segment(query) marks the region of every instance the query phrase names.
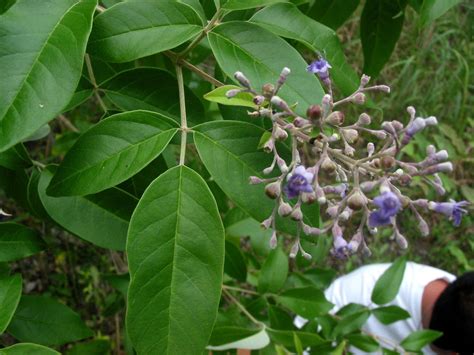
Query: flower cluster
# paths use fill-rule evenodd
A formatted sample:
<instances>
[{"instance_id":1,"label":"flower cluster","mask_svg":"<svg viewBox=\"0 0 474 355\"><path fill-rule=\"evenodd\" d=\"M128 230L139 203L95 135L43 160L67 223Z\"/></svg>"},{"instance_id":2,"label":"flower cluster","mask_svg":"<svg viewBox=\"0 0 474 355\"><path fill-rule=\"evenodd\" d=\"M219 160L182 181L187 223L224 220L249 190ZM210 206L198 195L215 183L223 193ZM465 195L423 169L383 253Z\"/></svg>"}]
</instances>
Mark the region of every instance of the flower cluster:
<instances>
[{"instance_id":1,"label":"flower cluster","mask_svg":"<svg viewBox=\"0 0 474 355\"><path fill-rule=\"evenodd\" d=\"M255 91L243 73L237 72L234 76L243 88L226 92L229 98L243 91L252 93L257 110L248 113L253 117L264 117L272 122L271 135L263 146L264 150L273 155L273 163L261 172L265 176L279 168L278 177L269 178L250 176L250 183L255 184L265 183L265 193L276 202L272 214L262 222L263 228L273 228L270 244L273 248L278 244L275 223L277 216L292 218L298 225L298 234L291 249L290 256L295 257L299 251L306 259L312 257L302 249L299 232L309 236L332 233L333 243L332 254L343 259L359 250L370 256L366 235L377 233L377 227L387 226L392 229L392 238L402 249L407 247L407 241L400 231L397 219L403 209L411 210L417 220L420 233L424 236L429 235L429 228L421 213L433 211L446 215L457 227L466 211L467 202L437 202L424 199L412 199L405 194L414 181L423 181L431 185L440 197L446 193L438 173L452 172L453 167L445 150L437 151L433 145L428 146L425 159L418 162L404 161L402 151L412 140L415 135L426 128L437 124L436 117L418 118L413 107L407 107L408 116L406 124L399 120L384 121L377 125L366 111L361 113L349 124L343 109L348 104L361 105L365 103L367 92L391 92L387 85L368 86L371 77L362 75L358 89L348 97L335 101L332 92L329 70L331 66L325 59L319 58L307 67L308 72L316 74L324 84L328 92L321 101L307 108L306 117L302 117L295 112L293 106L277 95L291 71L288 67L283 69L275 85L266 83L260 92ZM317 201L328 217L320 228L312 227L304 222L301 206ZM291 161L283 159L277 148L277 142L291 139ZM348 219L358 219L355 231L350 231ZM365 145L360 144L365 137L369 142Z\"/></svg>"}]
</instances>

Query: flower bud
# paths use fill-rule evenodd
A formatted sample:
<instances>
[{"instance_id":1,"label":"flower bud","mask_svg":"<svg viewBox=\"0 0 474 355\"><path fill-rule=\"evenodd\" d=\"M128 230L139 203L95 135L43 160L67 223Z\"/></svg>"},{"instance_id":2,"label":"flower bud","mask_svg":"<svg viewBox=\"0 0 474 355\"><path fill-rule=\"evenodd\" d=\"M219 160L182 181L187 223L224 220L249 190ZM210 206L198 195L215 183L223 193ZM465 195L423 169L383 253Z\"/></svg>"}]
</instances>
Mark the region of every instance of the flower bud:
<instances>
[{"instance_id":1,"label":"flower bud","mask_svg":"<svg viewBox=\"0 0 474 355\"><path fill-rule=\"evenodd\" d=\"M365 87L369 82L370 80L370 76L363 74L360 81L360 85L361 87Z\"/></svg>"},{"instance_id":2,"label":"flower bud","mask_svg":"<svg viewBox=\"0 0 474 355\"><path fill-rule=\"evenodd\" d=\"M390 156L384 156L380 158L380 163L382 168L386 170L388 170L394 167L395 163L396 162L394 158Z\"/></svg>"},{"instance_id":3,"label":"flower bud","mask_svg":"<svg viewBox=\"0 0 474 355\"><path fill-rule=\"evenodd\" d=\"M421 235L425 237L429 235L430 231L429 227L426 221L419 215L417 215L418 224L418 228L420 231Z\"/></svg>"},{"instance_id":4,"label":"flower bud","mask_svg":"<svg viewBox=\"0 0 474 355\"><path fill-rule=\"evenodd\" d=\"M263 96L270 99L273 95L275 89L273 84L268 83L264 85L263 84L262 91Z\"/></svg>"},{"instance_id":5,"label":"flower bud","mask_svg":"<svg viewBox=\"0 0 474 355\"><path fill-rule=\"evenodd\" d=\"M336 126L339 126L343 124L344 123L345 115L343 112L339 111L335 111L331 113L325 120L326 123Z\"/></svg>"},{"instance_id":6,"label":"flower bud","mask_svg":"<svg viewBox=\"0 0 474 355\"><path fill-rule=\"evenodd\" d=\"M368 247L364 242L362 245L362 250L361 252L364 257L370 257L372 254L371 250Z\"/></svg>"},{"instance_id":7,"label":"flower bud","mask_svg":"<svg viewBox=\"0 0 474 355\"><path fill-rule=\"evenodd\" d=\"M288 166L287 166L285 161L281 157L277 157L277 164L281 172L284 173L288 172Z\"/></svg>"},{"instance_id":8,"label":"flower bud","mask_svg":"<svg viewBox=\"0 0 474 355\"><path fill-rule=\"evenodd\" d=\"M303 224L303 232L307 235L321 235L323 232L324 231L320 229L315 227L312 227L306 224Z\"/></svg>"},{"instance_id":9,"label":"flower bud","mask_svg":"<svg viewBox=\"0 0 474 355\"><path fill-rule=\"evenodd\" d=\"M296 257L299 250L299 243L298 241L294 243L290 251L289 257L291 258L295 258Z\"/></svg>"},{"instance_id":10,"label":"flower bud","mask_svg":"<svg viewBox=\"0 0 474 355\"><path fill-rule=\"evenodd\" d=\"M308 193L305 192L301 193L301 198L302 202L307 204L311 204L315 202L317 198L316 197L316 193L314 192Z\"/></svg>"},{"instance_id":11,"label":"flower bud","mask_svg":"<svg viewBox=\"0 0 474 355\"><path fill-rule=\"evenodd\" d=\"M368 130L368 132L375 136L378 139L382 140L386 139L387 135L387 133L383 131L379 130Z\"/></svg>"},{"instance_id":12,"label":"flower bud","mask_svg":"<svg viewBox=\"0 0 474 355\"><path fill-rule=\"evenodd\" d=\"M287 103L278 96L273 96L271 99L271 103L279 108L284 111L291 111Z\"/></svg>"},{"instance_id":13,"label":"flower bud","mask_svg":"<svg viewBox=\"0 0 474 355\"><path fill-rule=\"evenodd\" d=\"M319 186L318 185L315 189L315 193L318 203L322 205L326 203L327 202L324 190Z\"/></svg>"},{"instance_id":14,"label":"flower bud","mask_svg":"<svg viewBox=\"0 0 474 355\"><path fill-rule=\"evenodd\" d=\"M241 92L241 89L230 89L232 90L228 90L225 95L226 95L226 97L230 99L231 98L235 97L237 95Z\"/></svg>"},{"instance_id":15,"label":"flower bud","mask_svg":"<svg viewBox=\"0 0 474 355\"><path fill-rule=\"evenodd\" d=\"M303 214L300 207L295 207L297 208L294 208L290 215L290 218L296 221L301 221L303 218Z\"/></svg>"},{"instance_id":16,"label":"flower bud","mask_svg":"<svg viewBox=\"0 0 474 355\"><path fill-rule=\"evenodd\" d=\"M272 152L275 146L273 137L272 139L271 137L270 140L269 138L265 144L264 144L263 148L266 153L268 153Z\"/></svg>"},{"instance_id":17,"label":"flower bud","mask_svg":"<svg viewBox=\"0 0 474 355\"><path fill-rule=\"evenodd\" d=\"M348 143L354 143L357 139L359 135L356 129L342 129L341 131L344 137Z\"/></svg>"},{"instance_id":18,"label":"flower bud","mask_svg":"<svg viewBox=\"0 0 474 355\"><path fill-rule=\"evenodd\" d=\"M402 130L404 127L403 123L400 123L402 122L396 120L392 120L391 123L394 128L397 132Z\"/></svg>"},{"instance_id":19,"label":"flower bud","mask_svg":"<svg viewBox=\"0 0 474 355\"><path fill-rule=\"evenodd\" d=\"M250 176L249 179L249 183L253 185L255 184L259 184L263 182L264 182L264 180L256 176Z\"/></svg>"},{"instance_id":20,"label":"flower bud","mask_svg":"<svg viewBox=\"0 0 474 355\"><path fill-rule=\"evenodd\" d=\"M379 90L386 93L390 93L391 91L390 87L386 85L381 85L377 86Z\"/></svg>"},{"instance_id":21,"label":"flower bud","mask_svg":"<svg viewBox=\"0 0 474 355\"><path fill-rule=\"evenodd\" d=\"M355 152L355 148L354 148L348 144L346 143L344 146L344 154L348 156L353 157Z\"/></svg>"},{"instance_id":22,"label":"flower bud","mask_svg":"<svg viewBox=\"0 0 474 355\"><path fill-rule=\"evenodd\" d=\"M411 117L414 117L416 113L416 111L414 107L412 106L408 106L407 109L407 111Z\"/></svg>"},{"instance_id":23,"label":"flower bud","mask_svg":"<svg viewBox=\"0 0 474 355\"><path fill-rule=\"evenodd\" d=\"M294 123L295 127L302 127L306 126L310 124L310 121L307 120L303 118L298 116L293 121L293 125Z\"/></svg>"},{"instance_id":24,"label":"flower bud","mask_svg":"<svg viewBox=\"0 0 474 355\"><path fill-rule=\"evenodd\" d=\"M364 93L359 92L354 95L352 99L352 102L356 104L361 105L365 103L366 97Z\"/></svg>"},{"instance_id":25,"label":"flower bud","mask_svg":"<svg viewBox=\"0 0 474 355\"><path fill-rule=\"evenodd\" d=\"M337 167L336 165L330 158L326 157L325 157L321 165L321 169L326 172L331 173L335 172Z\"/></svg>"},{"instance_id":26,"label":"flower bud","mask_svg":"<svg viewBox=\"0 0 474 355\"><path fill-rule=\"evenodd\" d=\"M422 175L430 175L436 173L443 172L448 173L453 171L453 166L451 162L444 162L439 164L431 166L421 172Z\"/></svg>"},{"instance_id":27,"label":"flower bud","mask_svg":"<svg viewBox=\"0 0 474 355\"><path fill-rule=\"evenodd\" d=\"M428 145L426 149L426 153L428 156L432 156L436 154L436 148L435 146L430 144L431 145Z\"/></svg>"},{"instance_id":28,"label":"flower bud","mask_svg":"<svg viewBox=\"0 0 474 355\"><path fill-rule=\"evenodd\" d=\"M367 145L367 150L369 158L371 156L372 156L375 151L375 147L373 143L371 142L370 141Z\"/></svg>"},{"instance_id":29,"label":"flower bud","mask_svg":"<svg viewBox=\"0 0 474 355\"><path fill-rule=\"evenodd\" d=\"M332 99L330 95L329 94L325 94L322 99L322 105L325 106L330 106L331 104Z\"/></svg>"},{"instance_id":30,"label":"flower bud","mask_svg":"<svg viewBox=\"0 0 474 355\"><path fill-rule=\"evenodd\" d=\"M291 72L290 68L284 67L281 72L278 81L278 86L282 86L285 82L288 76Z\"/></svg>"},{"instance_id":31,"label":"flower bud","mask_svg":"<svg viewBox=\"0 0 474 355\"><path fill-rule=\"evenodd\" d=\"M269 198L275 199L280 196L281 192L281 185L279 181L275 181L275 182L268 184L265 187L265 192Z\"/></svg>"},{"instance_id":32,"label":"flower bud","mask_svg":"<svg viewBox=\"0 0 474 355\"><path fill-rule=\"evenodd\" d=\"M272 236L271 236L269 244L271 249L275 249L277 246L278 242L277 238L276 231L273 231Z\"/></svg>"},{"instance_id":33,"label":"flower bud","mask_svg":"<svg viewBox=\"0 0 474 355\"><path fill-rule=\"evenodd\" d=\"M401 249L405 249L408 247L408 243L406 239L398 230L397 228L396 230L395 228L393 237L398 245Z\"/></svg>"},{"instance_id":34,"label":"flower bud","mask_svg":"<svg viewBox=\"0 0 474 355\"><path fill-rule=\"evenodd\" d=\"M274 169L274 165L272 165L268 167L263 170L263 174L265 175L269 175L273 170Z\"/></svg>"},{"instance_id":35,"label":"flower bud","mask_svg":"<svg viewBox=\"0 0 474 355\"><path fill-rule=\"evenodd\" d=\"M331 205L326 209L326 213L333 219L337 217L337 214L339 209L339 205Z\"/></svg>"},{"instance_id":36,"label":"flower bud","mask_svg":"<svg viewBox=\"0 0 474 355\"><path fill-rule=\"evenodd\" d=\"M285 217L290 215L292 211L292 209L291 205L285 202L283 202L279 205L278 209L278 213L281 217Z\"/></svg>"},{"instance_id":37,"label":"flower bud","mask_svg":"<svg viewBox=\"0 0 474 355\"><path fill-rule=\"evenodd\" d=\"M347 202L348 206L353 210L359 210L365 206L366 206L368 201L364 194L359 191L361 190L355 190L348 199Z\"/></svg>"},{"instance_id":38,"label":"flower bud","mask_svg":"<svg viewBox=\"0 0 474 355\"><path fill-rule=\"evenodd\" d=\"M311 105L307 110L306 115L308 119L312 121L316 121L320 118L322 113L322 109L320 105Z\"/></svg>"},{"instance_id":39,"label":"flower bud","mask_svg":"<svg viewBox=\"0 0 474 355\"><path fill-rule=\"evenodd\" d=\"M351 254L354 254L358 249L363 239L363 236L361 232L359 231L353 236L347 246L347 248Z\"/></svg>"},{"instance_id":40,"label":"flower bud","mask_svg":"<svg viewBox=\"0 0 474 355\"><path fill-rule=\"evenodd\" d=\"M425 124L426 126L430 126L437 125L438 123L437 118L433 116L431 116L429 117L424 119Z\"/></svg>"},{"instance_id":41,"label":"flower bud","mask_svg":"<svg viewBox=\"0 0 474 355\"><path fill-rule=\"evenodd\" d=\"M447 151L446 150L442 150L440 151L439 151L434 154L435 158L438 162L441 162L447 160L449 157L449 155Z\"/></svg>"},{"instance_id":42,"label":"flower bud","mask_svg":"<svg viewBox=\"0 0 474 355\"><path fill-rule=\"evenodd\" d=\"M394 135L396 135L396 131L391 122L384 121L383 123L382 121L381 127L388 133Z\"/></svg>"},{"instance_id":43,"label":"flower bud","mask_svg":"<svg viewBox=\"0 0 474 355\"><path fill-rule=\"evenodd\" d=\"M273 130L273 138L277 139L275 140L283 141L287 139L288 137L288 133L278 125L276 123Z\"/></svg>"},{"instance_id":44,"label":"flower bud","mask_svg":"<svg viewBox=\"0 0 474 355\"><path fill-rule=\"evenodd\" d=\"M260 226L264 229L268 229L272 225L274 218L272 214L271 216L266 219L265 220L261 222Z\"/></svg>"},{"instance_id":45,"label":"flower bud","mask_svg":"<svg viewBox=\"0 0 474 355\"><path fill-rule=\"evenodd\" d=\"M236 72L235 72L234 76L237 81L239 81L240 84L245 87L250 88L250 82L245 76L242 72L238 71Z\"/></svg>"},{"instance_id":46,"label":"flower bud","mask_svg":"<svg viewBox=\"0 0 474 355\"><path fill-rule=\"evenodd\" d=\"M353 213L353 210L351 208L347 207L346 207L342 213L340 214L338 219L341 221L345 221L349 220Z\"/></svg>"},{"instance_id":47,"label":"flower bud","mask_svg":"<svg viewBox=\"0 0 474 355\"><path fill-rule=\"evenodd\" d=\"M403 175L400 175L399 179L398 179L401 185L404 186L409 186L411 184L412 178L410 175L406 174L401 174Z\"/></svg>"},{"instance_id":48,"label":"flower bud","mask_svg":"<svg viewBox=\"0 0 474 355\"><path fill-rule=\"evenodd\" d=\"M369 125L371 122L371 117L366 113L362 113L359 117L357 122L356 124L364 126Z\"/></svg>"},{"instance_id":49,"label":"flower bud","mask_svg":"<svg viewBox=\"0 0 474 355\"><path fill-rule=\"evenodd\" d=\"M265 97L261 95L258 95L253 98L253 100L254 104L258 106L260 106L264 103L265 99Z\"/></svg>"}]
</instances>

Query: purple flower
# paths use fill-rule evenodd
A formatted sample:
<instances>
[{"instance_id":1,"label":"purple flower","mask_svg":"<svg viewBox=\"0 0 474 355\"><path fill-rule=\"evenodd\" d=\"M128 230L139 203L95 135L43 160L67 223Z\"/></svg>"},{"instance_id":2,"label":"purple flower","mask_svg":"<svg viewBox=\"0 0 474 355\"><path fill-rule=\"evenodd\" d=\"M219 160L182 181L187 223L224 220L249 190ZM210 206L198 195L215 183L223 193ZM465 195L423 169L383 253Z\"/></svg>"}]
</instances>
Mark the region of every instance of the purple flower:
<instances>
[{"instance_id":1,"label":"purple flower","mask_svg":"<svg viewBox=\"0 0 474 355\"><path fill-rule=\"evenodd\" d=\"M300 165L294 170L293 174L288 174L288 184L284 187L284 191L289 199L291 199L298 196L301 192L305 192L310 193L314 191L311 185L312 181L314 177L314 174L306 170L304 166Z\"/></svg>"},{"instance_id":2,"label":"purple flower","mask_svg":"<svg viewBox=\"0 0 474 355\"><path fill-rule=\"evenodd\" d=\"M467 210L462 208L469 205L469 202L466 201L456 202L454 200L450 200L450 202L437 203L437 202L429 202L429 208L437 212L445 215L452 219L455 226L459 226L461 222L462 216L463 214L467 214Z\"/></svg>"},{"instance_id":3,"label":"purple flower","mask_svg":"<svg viewBox=\"0 0 474 355\"><path fill-rule=\"evenodd\" d=\"M318 75L320 79L324 82L327 82L329 78L329 69L332 68L330 64L323 58L314 61L307 67L307 71Z\"/></svg>"},{"instance_id":4,"label":"purple flower","mask_svg":"<svg viewBox=\"0 0 474 355\"><path fill-rule=\"evenodd\" d=\"M375 227L389 224L391 217L395 216L399 211L401 207L401 203L397 196L393 192L389 191L385 191L380 195L374 198L373 202L378 208L378 210L371 213L369 217L369 227Z\"/></svg>"},{"instance_id":5,"label":"purple flower","mask_svg":"<svg viewBox=\"0 0 474 355\"><path fill-rule=\"evenodd\" d=\"M338 259L346 259L348 256L350 252L347 241L341 236L335 236L333 240L333 247L331 250L331 254Z\"/></svg>"}]
</instances>

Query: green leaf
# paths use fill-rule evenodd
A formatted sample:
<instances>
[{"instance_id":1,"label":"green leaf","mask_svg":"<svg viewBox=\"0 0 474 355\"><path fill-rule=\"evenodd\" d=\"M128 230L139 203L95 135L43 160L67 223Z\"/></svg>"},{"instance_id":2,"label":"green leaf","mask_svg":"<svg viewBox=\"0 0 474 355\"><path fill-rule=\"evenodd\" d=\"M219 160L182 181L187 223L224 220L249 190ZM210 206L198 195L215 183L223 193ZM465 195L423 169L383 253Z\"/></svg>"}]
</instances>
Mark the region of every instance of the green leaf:
<instances>
[{"instance_id":1,"label":"green leaf","mask_svg":"<svg viewBox=\"0 0 474 355\"><path fill-rule=\"evenodd\" d=\"M78 106L83 103L93 95L94 91L92 84L83 76L82 76L72 98L66 106L62 108L61 112L67 112Z\"/></svg>"},{"instance_id":2,"label":"green leaf","mask_svg":"<svg viewBox=\"0 0 474 355\"><path fill-rule=\"evenodd\" d=\"M7 330L12 335L21 341L28 342L32 342L44 345L59 345L93 336L93 332L84 324L79 315L68 307L51 298L43 296L23 296L21 299L13 318Z\"/></svg>"},{"instance_id":3,"label":"green leaf","mask_svg":"<svg viewBox=\"0 0 474 355\"><path fill-rule=\"evenodd\" d=\"M293 317L289 315L286 311L276 306L270 305L268 307L268 315L271 327L271 328L279 330L291 330L295 329L293 322Z\"/></svg>"},{"instance_id":4,"label":"green leaf","mask_svg":"<svg viewBox=\"0 0 474 355\"><path fill-rule=\"evenodd\" d=\"M127 248L131 282L128 295L127 329L133 344L138 353L194 354L203 350L211 334L216 315L220 297L224 259L224 231L215 200L204 180L192 170L184 166L179 166L169 170L157 178L144 193L132 217L129 230Z\"/></svg>"},{"instance_id":5,"label":"green leaf","mask_svg":"<svg viewBox=\"0 0 474 355\"><path fill-rule=\"evenodd\" d=\"M23 144L18 144L0 153L0 166L13 170L17 170L26 168L32 165L31 159L30 159L26 150Z\"/></svg>"},{"instance_id":6,"label":"green leaf","mask_svg":"<svg viewBox=\"0 0 474 355\"><path fill-rule=\"evenodd\" d=\"M301 331L294 331L278 330L267 328L267 332L273 342L288 347L294 347L294 335L296 334L302 343L304 347L310 346L314 346L324 344L326 341L317 334Z\"/></svg>"},{"instance_id":7,"label":"green leaf","mask_svg":"<svg viewBox=\"0 0 474 355\"><path fill-rule=\"evenodd\" d=\"M276 292L283 287L284 284L288 275L289 266L288 265L288 256L280 247L271 251L269 255L266 259L261 269L258 281L258 289L261 294L269 292L271 293Z\"/></svg>"},{"instance_id":8,"label":"green leaf","mask_svg":"<svg viewBox=\"0 0 474 355\"><path fill-rule=\"evenodd\" d=\"M46 189L52 178L55 169L52 166L42 172L38 185L39 195L45 209L51 218L57 223L67 230L83 239L101 247L117 250L125 250L126 236L130 218L137 203L137 199L131 195L117 188L113 188L106 190L94 195L65 197L51 197L46 194Z\"/></svg>"},{"instance_id":9,"label":"green leaf","mask_svg":"<svg viewBox=\"0 0 474 355\"><path fill-rule=\"evenodd\" d=\"M337 311L336 315L340 317L345 317L352 314L367 310L367 307L360 304L353 303L349 303L344 306Z\"/></svg>"},{"instance_id":10,"label":"green leaf","mask_svg":"<svg viewBox=\"0 0 474 355\"><path fill-rule=\"evenodd\" d=\"M390 266L380 277L377 281L372 292L371 299L375 304L382 305L388 303L394 299L398 293L401 283L402 283L406 265L407 260L406 256L398 258L395 262L393 262Z\"/></svg>"},{"instance_id":11,"label":"green leaf","mask_svg":"<svg viewBox=\"0 0 474 355\"><path fill-rule=\"evenodd\" d=\"M351 346L353 346L366 352L374 352L378 350L380 346L376 340L372 337L368 335L362 334L351 334L346 336L346 338Z\"/></svg>"},{"instance_id":12,"label":"green leaf","mask_svg":"<svg viewBox=\"0 0 474 355\"><path fill-rule=\"evenodd\" d=\"M406 319L411 317L409 313L405 310L395 305L390 305L392 306L380 307L372 310L373 315L383 324L390 324L396 322L400 320Z\"/></svg>"},{"instance_id":13,"label":"green leaf","mask_svg":"<svg viewBox=\"0 0 474 355\"><path fill-rule=\"evenodd\" d=\"M209 341L209 345L216 346L235 342L239 340L247 338L260 332L261 330L256 328L252 329L239 327L235 326L216 326L213 330Z\"/></svg>"},{"instance_id":14,"label":"green leaf","mask_svg":"<svg viewBox=\"0 0 474 355\"><path fill-rule=\"evenodd\" d=\"M81 75L86 43L91 29L93 15L97 2L96 0L19 0L10 10L3 15L0 24L2 39L0 46L0 97L0 130L1 134L0 151L5 150L29 136L59 113L64 106L71 100Z\"/></svg>"},{"instance_id":15,"label":"green leaf","mask_svg":"<svg viewBox=\"0 0 474 355\"><path fill-rule=\"evenodd\" d=\"M253 102L253 95L248 92L242 92L231 98L228 98L226 95L227 91L234 89L241 89L240 87L233 85L226 85L217 88L210 92L204 95L204 98L209 101L218 103L224 105L249 107L254 109L257 107Z\"/></svg>"},{"instance_id":16,"label":"green leaf","mask_svg":"<svg viewBox=\"0 0 474 355\"><path fill-rule=\"evenodd\" d=\"M122 71L101 85L101 89L105 92L106 97L112 102L121 110L125 111L138 110L145 110L154 111L170 117L179 122L180 113L178 87L176 78L167 72L156 68L135 68L128 70ZM185 87L185 92L187 112L187 117L190 124L205 122L205 116L203 107L200 101L191 90Z\"/></svg>"},{"instance_id":17,"label":"green leaf","mask_svg":"<svg viewBox=\"0 0 474 355\"><path fill-rule=\"evenodd\" d=\"M295 331L293 334L294 342L294 346L298 355L303 355L303 346L301 342L301 341Z\"/></svg>"},{"instance_id":18,"label":"green leaf","mask_svg":"<svg viewBox=\"0 0 474 355\"><path fill-rule=\"evenodd\" d=\"M295 6L289 3L280 3L263 9L256 13L251 19L251 21L280 36L296 40L304 45L313 52L318 51L324 53L326 58L332 66L331 73L331 78L344 95L351 95L358 87L359 83L359 79L357 74L347 62L344 55L341 44L336 33L331 29L313 20L305 15Z\"/></svg>"},{"instance_id":19,"label":"green leaf","mask_svg":"<svg viewBox=\"0 0 474 355\"><path fill-rule=\"evenodd\" d=\"M210 174L219 186L231 200L245 212L258 221L263 221L272 213L274 206L274 201L266 197L263 184L251 185L247 182L250 176L261 176L261 172L272 163L272 156L256 149L260 139L265 130L262 128L249 123L233 121L216 121L203 124L195 127L194 139L199 155ZM315 226L319 226L319 207L315 204L302 206L305 217L305 223ZM277 229L289 233L296 233L296 228L294 222L287 219L277 219ZM289 149L283 145L278 148L280 154L287 159L289 155Z\"/></svg>"},{"instance_id":20,"label":"green leaf","mask_svg":"<svg viewBox=\"0 0 474 355\"><path fill-rule=\"evenodd\" d=\"M66 352L66 355L109 355L111 352L111 345L109 341L104 339L98 339L88 342L75 344L71 349Z\"/></svg>"},{"instance_id":21,"label":"green leaf","mask_svg":"<svg viewBox=\"0 0 474 355\"><path fill-rule=\"evenodd\" d=\"M345 335L361 328L366 322L370 315L370 310L363 310L353 313L346 316L341 320L338 323L333 330L333 336L336 337L340 335Z\"/></svg>"},{"instance_id":22,"label":"green leaf","mask_svg":"<svg viewBox=\"0 0 474 355\"><path fill-rule=\"evenodd\" d=\"M228 0L225 2L224 0L221 8L227 10L242 10L254 8L258 7L262 7L268 5L279 2L285 2L289 0L244 0L246 1L238 0Z\"/></svg>"},{"instance_id":23,"label":"green leaf","mask_svg":"<svg viewBox=\"0 0 474 355\"><path fill-rule=\"evenodd\" d=\"M38 236L36 232L22 225L14 223L8 222L6 223L0 223L0 262L5 262L17 260L37 253L45 248L45 244L42 239Z\"/></svg>"},{"instance_id":24,"label":"green leaf","mask_svg":"<svg viewBox=\"0 0 474 355\"><path fill-rule=\"evenodd\" d=\"M424 0L420 12L420 17L419 21L422 26L425 26L431 23L438 18L444 14L450 9L460 3L461 3L461 0Z\"/></svg>"},{"instance_id":25,"label":"green leaf","mask_svg":"<svg viewBox=\"0 0 474 355\"><path fill-rule=\"evenodd\" d=\"M67 153L63 161L57 170L47 189L48 196L60 196L85 195L99 192L119 184L136 174L146 166L160 154L168 144L178 130L177 125L173 120L160 114L146 111L131 111L112 116L100 122L84 133Z\"/></svg>"},{"instance_id":26,"label":"green leaf","mask_svg":"<svg viewBox=\"0 0 474 355\"><path fill-rule=\"evenodd\" d=\"M310 319L323 314L331 310L334 305L325 299L324 292L313 287L305 287L303 288L297 288L288 290L277 296L275 296L276 301L304 318Z\"/></svg>"},{"instance_id":27,"label":"green leaf","mask_svg":"<svg viewBox=\"0 0 474 355\"><path fill-rule=\"evenodd\" d=\"M116 5L94 18L94 25L88 48L90 54L109 62L126 62L174 48L196 36L202 29L202 21L196 12L189 6L172 0L160 0L159 2L151 1L127 1Z\"/></svg>"},{"instance_id":28,"label":"green leaf","mask_svg":"<svg viewBox=\"0 0 474 355\"><path fill-rule=\"evenodd\" d=\"M438 338L443 334L437 331L431 330L420 330L412 333L403 340L400 344L405 350L410 351L420 351L422 348Z\"/></svg>"},{"instance_id":29,"label":"green leaf","mask_svg":"<svg viewBox=\"0 0 474 355\"><path fill-rule=\"evenodd\" d=\"M308 12L308 16L312 17L317 21L335 30L339 28L354 12L357 8L361 0L317 0Z\"/></svg>"},{"instance_id":30,"label":"green leaf","mask_svg":"<svg viewBox=\"0 0 474 355\"><path fill-rule=\"evenodd\" d=\"M0 276L0 310L1 308L0 317L0 335L4 332L10 322L17 307L21 296L22 290L22 278L20 274L16 274L12 276Z\"/></svg>"},{"instance_id":31,"label":"green leaf","mask_svg":"<svg viewBox=\"0 0 474 355\"><path fill-rule=\"evenodd\" d=\"M41 345L29 343L20 343L4 348L0 349L0 355L24 355L26 354L31 355L61 355L60 353L52 349L45 347Z\"/></svg>"},{"instance_id":32,"label":"green leaf","mask_svg":"<svg viewBox=\"0 0 474 355\"><path fill-rule=\"evenodd\" d=\"M15 4L16 0L5 0L0 3L0 14L2 14L6 12L11 6Z\"/></svg>"},{"instance_id":33,"label":"green leaf","mask_svg":"<svg viewBox=\"0 0 474 355\"><path fill-rule=\"evenodd\" d=\"M406 0L397 1L389 0L367 0L361 18L361 25L360 34L364 56L364 73L371 76L377 76L385 64L389 59L398 40L401 32L404 20L404 9L406 4Z\"/></svg>"},{"instance_id":34,"label":"green leaf","mask_svg":"<svg viewBox=\"0 0 474 355\"><path fill-rule=\"evenodd\" d=\"M237 246L230 242L226 241L225 244L225 257L224 272L228 275L237 280L245 283L247 276L247 268L243 254Z\"/></svg>"},{"instance_id":35,"label":"green leaf","mask_svg":"<svg viewBox=\"0 0 474 355\"><path fill-rule=\"evenodd\" d=\"M209 41L213 52L219 65L226 74L231 77L238 71L242 71L251 82L253 87L258 91L265 83L276 83L282 70L285 66L291 69L291 73L279 93L290 105L298 103L295 111L301 115L305 114L308 106L320 101L324 93L317 78L305 71L307 64L295 49L286 42L274 34L254 24L246 22L228 22L214 28L208 35Z\"/></svg>"}]
</instances>

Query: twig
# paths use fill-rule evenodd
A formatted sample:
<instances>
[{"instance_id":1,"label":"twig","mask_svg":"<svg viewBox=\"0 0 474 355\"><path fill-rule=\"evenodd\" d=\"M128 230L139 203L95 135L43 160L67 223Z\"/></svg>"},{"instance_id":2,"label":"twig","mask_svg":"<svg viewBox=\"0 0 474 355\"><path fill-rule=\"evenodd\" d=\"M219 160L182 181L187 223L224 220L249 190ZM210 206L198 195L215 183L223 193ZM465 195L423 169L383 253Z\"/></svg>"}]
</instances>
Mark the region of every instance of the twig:
<instances>
[{"instance_id":1,"label":"twig","mask_svg":"<svg viewBox=\"0 0 474 355\"><path fill-rule=\"evenodd\" d=\"M244 315L248 317L250 321L259 326L262 326L262 322L259 321L252 316L248 311L237 299L233 297L231 293L229 292L224 288L222 290L225 295L239 308Z\"/></svg>"},{"instance_id":2,"label":"twig","mask_svg":"<svg viewBox=\"0 0 474 355\"><path fill-rule=\"evenodd\" d=\"M233 290L238 292L245 293L253 295L259 295L259 293L251 290L244 289L237 287L230 286L226 285L222 285L222 288L228 290Z\"/></svg>"},{"instance_id":3,"label":"twig","mask_svg":"<svg viewBox=\"0 0 474 355\"><path fill-rule=\"evenodd\" d=\"M63 124L70 130L74 132L78 133L80 132L78 128L73 125L70 120L66 118L63 114L61 114L58 116L58 120Z\"/></svg>"},{"instance_id":4,"label":"twig","mask_svg":"<svg viewBox=\"0 0 474 355\"><path fill-rule=\"evenodd\" d=\"M187 128L186 106L185 102L184 81L183 77L182 68L180 64L176 63L176 70L179 92L180 115L181 117L181 139L180 156L179 165L184 165L185 161L186 147L188 126Z\"/></svg>"},{"instance_id":5,"label":"twig","mask_svg":"<svg viewBox=\"0 0 474 355\"><path fill-rule=\"evenodd\" d=\"M99 94L98 90L99 88L97 84L90 59L89 53L88 55L86 52L85 57L85 62L86 64L89 77L94 88L94 95L98 101L98 102L105 114L109 111Z\"/></svg>"}]
</instances>

